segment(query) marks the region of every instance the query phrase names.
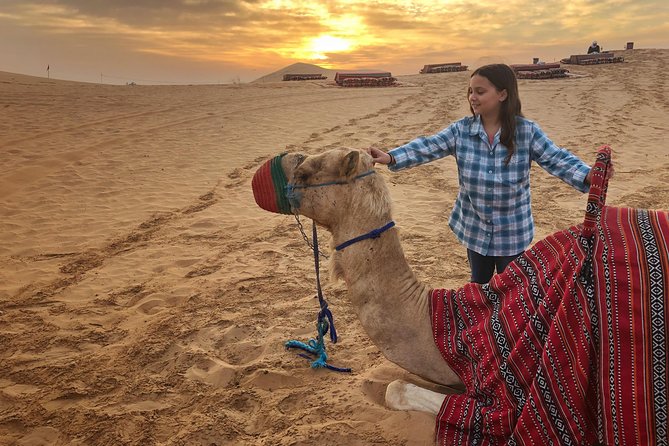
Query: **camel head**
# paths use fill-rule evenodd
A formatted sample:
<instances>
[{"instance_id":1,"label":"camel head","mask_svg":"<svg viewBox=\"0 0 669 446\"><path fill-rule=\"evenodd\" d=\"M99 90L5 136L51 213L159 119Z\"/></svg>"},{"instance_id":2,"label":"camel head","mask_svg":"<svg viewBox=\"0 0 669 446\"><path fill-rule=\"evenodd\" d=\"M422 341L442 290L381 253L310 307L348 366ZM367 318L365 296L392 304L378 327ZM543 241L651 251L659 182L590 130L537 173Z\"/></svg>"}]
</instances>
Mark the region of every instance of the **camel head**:
<instances>
[{"instance_id":1,"label":"camel head","mask_svg":"<svg viewBox=\"0 0 669 446\"><path fill-rule=\"evenodd\" d=\"M256 203L265 210L276 213L305 215L331 231L337 223L355 218L364 220L376 214L382 219L387 219L390 213L390 203L387 190L383 181L374 169L371 156L364 151L352 149L334 149L315 155L308 155L297 153L281 154L269 160L258 169L252 180L252 186Z\"/></svg>"}]
</instances>

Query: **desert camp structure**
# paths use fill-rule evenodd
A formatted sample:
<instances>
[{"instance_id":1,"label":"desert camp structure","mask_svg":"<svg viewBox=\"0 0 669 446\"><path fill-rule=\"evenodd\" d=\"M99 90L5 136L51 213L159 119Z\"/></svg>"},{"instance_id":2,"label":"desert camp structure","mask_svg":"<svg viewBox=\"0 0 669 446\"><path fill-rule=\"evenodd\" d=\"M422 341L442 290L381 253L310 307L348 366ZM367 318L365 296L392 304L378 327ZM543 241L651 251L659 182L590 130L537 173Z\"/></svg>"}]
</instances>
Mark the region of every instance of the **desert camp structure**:
<instances>
[{"instance_id":1,"label":"desert camp structure","mask_svg":"<svg viewBox=\"0 0 669 446\"><path fill-rule=\"evenodd\" d=\"M320 73L316 74L284 74L282 80L285 81L293 81L314 80L324 80L328 78Z\"/></svg>"},{"instance_id":2,"label":"desert camp structure","mask_svg":"<svg viewBox=\"0 0 669 446\"><path fill-rule=\"evenodd\" d=\"M459 62L455 63L431 64L426 65L418 72L421 74L437 73L466 71L469 66L463 65Z\"/></svg>"},{"instance_id":3,"label":"desert camp structure","mask_svg":"<svg viewBox=\"0 0 669 446\"><path fill-rule=\"evenodd\" d=\"M536 63L531 64L514 64L510 66L514 71L518 79L541 79L564 78L568 76L569 71L566 69L561 67L560 63Z\"/></svg>"},{"instance_id":4,"label":"desert camp structure","mask_svg":"<svg viewBox=\"0 0 669 446\"><path fill-rule=\"evenodd\" d=\"M564 64L587 65L600 64L613 63L617 63L624 62L624 58L621 56L617 56L612 52L603 52L601 53L594 53L588 54L572 55L568 58L562 59L560 62Z\"/></svg>"},{"instance_id":5,"label":"desert camp structure","mask_svg":"<svg viewBox=\"0 0 669 446\"><path fill-rule=\"evenodd\" d=\"M396 80L390 72L336 72L335 79L336 84L345 87L379 87L395 85Z\"/></svg>"}]
</instances>

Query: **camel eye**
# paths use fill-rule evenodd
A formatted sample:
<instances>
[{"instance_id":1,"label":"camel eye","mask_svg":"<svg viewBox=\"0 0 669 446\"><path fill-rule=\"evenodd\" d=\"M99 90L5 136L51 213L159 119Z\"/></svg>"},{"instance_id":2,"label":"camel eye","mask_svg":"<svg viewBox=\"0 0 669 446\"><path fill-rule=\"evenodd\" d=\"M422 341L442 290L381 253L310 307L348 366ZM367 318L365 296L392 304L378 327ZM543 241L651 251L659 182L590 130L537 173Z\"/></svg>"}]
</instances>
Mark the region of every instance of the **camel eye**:
<instances>
[{"instance_id":1,"label":"camel eye","mask_svg":"<svg viewBox=\"0 0 669 446\"><path fill-rule=\"evenodd\" d=\"M304 161L306 158L307 157L303 155L299 155L296 157L295 164L295 168L299 167Z\"/></svg>"},{"instance_id":2,"label":"camel eye","mask_svg":"<svg viewBox=\"0 0 669 446\"><path fill-rule=\"evenodd\" d=\"M294 181L298 183L303 183L307 181L309 177L309 174L303 170L296 170L294 174Z\"/></svg>"}]
</instances>

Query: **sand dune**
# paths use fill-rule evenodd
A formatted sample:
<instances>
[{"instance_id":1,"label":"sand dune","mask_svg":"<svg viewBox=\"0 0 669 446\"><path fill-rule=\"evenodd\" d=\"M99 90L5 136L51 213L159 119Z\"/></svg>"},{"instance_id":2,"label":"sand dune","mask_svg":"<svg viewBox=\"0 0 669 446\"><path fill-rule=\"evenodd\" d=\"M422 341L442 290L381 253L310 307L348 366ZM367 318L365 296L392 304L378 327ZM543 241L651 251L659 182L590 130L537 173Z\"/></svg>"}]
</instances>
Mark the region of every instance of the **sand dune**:
<instances>
[{"instance_id":1,"label":"sand dune","mask_svg":"<svg viewBox=\"0 0 669 446\"><path fill-rule=\"evenodd\" d=\"M345 72L356 71L363 72L386 71L386 70L371 69L351 70L347 70L329 69L321 67L317 65L298 62L271 73L263 76L251 82L255 83L282 82L284 74L320 74L326 77L330 84L334 79L337 72ZM325 80L320 80L311 82L318 82L323 84Z\"/></svg>"},{"instance_id":2,"label":"sand dune","mask_svg":"<svg viewBox=\"0 0 669 446\"><path fill-rule=\"evenodd\" d=\"M281 82L283 79L284 74L320 74L326 77L330 80L333 80L337 71L324 68L317 65L304 63L295 63L288 66L267 75L261 77L253 81L252 83Z\"/></svg>"},{"instance_id":3,"label":"sand dune","mask_svg":"<svg viewBox=\"0 0 669 446\"><path fill-rule=\"evenodd\" d=\"M259 83L221 86L117 86L64 82L0 72L0 238L0 445L422 445L431 443L434 419L422 413L390 411L382 404L386 384L394 378L416 379L383 358L369 341L349 306L343 285L324 279L324 292L336 319L340 343L328 346L332 364L353 368L351 375L310 369L307 361L282 348L285 340L314 337L316 310L312 253L303 241L293 217L268 214L255 205L250 186L252 174L265 160L285 150L312 153L335 147L394 147L422 134L430 134L468 113L464 94L470 72L400 76L400 87L361 89L326 88L314 82ZM519 81L524 113L538 122L551 138L591 163L598 145L612 145L617 173L610 186L608 203L623 206L669 209L669 152L666 148L669 50L626 50L624 64L567 67L579 77L544 81ZM466 254L446 225L458 187L454 161L447 159L396 175L379 169L389 183L407 257L419 277L437 287L460 287L468 278ZM582 220L586 197L536 168L532 172L537 238Z\"/></svg>"}]
</instances>

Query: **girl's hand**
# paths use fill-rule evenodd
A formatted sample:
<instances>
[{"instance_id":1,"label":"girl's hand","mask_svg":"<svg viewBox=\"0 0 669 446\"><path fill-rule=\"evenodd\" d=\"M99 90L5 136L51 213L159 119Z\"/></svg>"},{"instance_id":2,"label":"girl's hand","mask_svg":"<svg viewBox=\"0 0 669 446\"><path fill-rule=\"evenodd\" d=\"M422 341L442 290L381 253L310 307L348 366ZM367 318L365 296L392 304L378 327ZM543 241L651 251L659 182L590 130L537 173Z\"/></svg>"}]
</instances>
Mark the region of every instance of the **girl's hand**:
<instances>
[{"instance_id":1,"label":"girl's hand","mask_svg":"<svg viewBox=\"0 0 669 446\"><path fill-rule=\"evenodd\" d=\"M391 164L392 160L391 156L387 153L379 149L375 148L366 148L367 152L372 156L375 163L386 164L384 165Z\"/></svg>"},{"instance_id":2,"label":"girl's hand","mask_svg":"<svg viewBox=\"0 0 669 446\"><path fill-rule=\"evenodd\" d=\"M615 172L613 164L611 160L610 159L608 167L606 171L606 176L605 180L609 180L613 177ZM587 175L585 180L586 184L591 185L592 183L592 178L593 172L592 167L591 169Z\"/></svg>"}]
</instances>

